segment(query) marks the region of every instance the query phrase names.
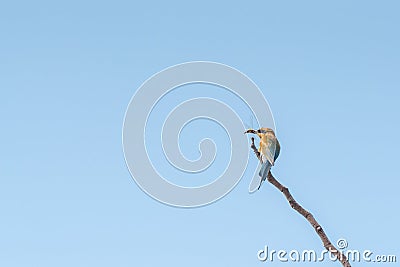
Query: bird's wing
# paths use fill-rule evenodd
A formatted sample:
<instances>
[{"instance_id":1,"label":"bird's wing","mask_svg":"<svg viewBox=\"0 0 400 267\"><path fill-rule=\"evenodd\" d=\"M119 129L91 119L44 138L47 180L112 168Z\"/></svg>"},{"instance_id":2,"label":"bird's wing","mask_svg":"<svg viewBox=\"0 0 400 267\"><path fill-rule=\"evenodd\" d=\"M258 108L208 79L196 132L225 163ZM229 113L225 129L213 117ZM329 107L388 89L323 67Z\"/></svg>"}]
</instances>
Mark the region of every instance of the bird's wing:
<instances>
[{"instance_id":1,"label":"bird's wing","mask_svg":"<svg viewBox=\"0 0 400 267\"><path fill-rule=\"evenodd\" d=\"M280 145L278 140L276 138L276 146L274 160L275 162L279 156L280 152Z\"/></svg>"},{"instance_id":2,"label":"bird's wing","mask_svg":"<svg viewBox=\"0 0 400 267\"><path fill-rule=\"evenodd\" d=\"M270 165L274 165L274 161L275 153L276 148L277 140L275 136L271 134L267 134L262 138L261 143L263 144L259 147L261 148L262 160L264 162L268 161L272 164Z\"/></svg>"}]
</instances>

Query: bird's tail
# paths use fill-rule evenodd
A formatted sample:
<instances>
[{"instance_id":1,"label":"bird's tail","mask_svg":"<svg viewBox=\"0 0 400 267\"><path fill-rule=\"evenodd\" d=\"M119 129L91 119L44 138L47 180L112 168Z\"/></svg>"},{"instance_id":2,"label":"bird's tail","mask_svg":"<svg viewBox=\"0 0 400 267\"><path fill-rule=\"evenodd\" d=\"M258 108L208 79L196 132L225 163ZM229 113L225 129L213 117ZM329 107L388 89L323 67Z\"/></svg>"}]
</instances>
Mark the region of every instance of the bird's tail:
<instances>
[{"instance_id":1,"label":"bird's tail","mask_svg":"<svg viewBox=\"0 0 400 267\"><path fill-rule=\"evenodd\" d=\"M259 175L261 177L261 181L265 181L267 177L268 173L269 172L271 167L271 163L269 161L265 161L262 165L260 170Z\"/></svg>"},{"instance_id":2,"label":"bird's tail","mask_svg":"<svg viewBox=\"0 0 400 267\"><path fill-rule=\"evenodd\" d=\"M271 167L271 166L270 162L266 161L265 163L262 163L261 168L259 172L259 176L253 178L249 186L249 191L250 193L254 193L255 191L259 190L261 185L264 180L266 180L268 173Z\"/></svg>"}]
</instances>

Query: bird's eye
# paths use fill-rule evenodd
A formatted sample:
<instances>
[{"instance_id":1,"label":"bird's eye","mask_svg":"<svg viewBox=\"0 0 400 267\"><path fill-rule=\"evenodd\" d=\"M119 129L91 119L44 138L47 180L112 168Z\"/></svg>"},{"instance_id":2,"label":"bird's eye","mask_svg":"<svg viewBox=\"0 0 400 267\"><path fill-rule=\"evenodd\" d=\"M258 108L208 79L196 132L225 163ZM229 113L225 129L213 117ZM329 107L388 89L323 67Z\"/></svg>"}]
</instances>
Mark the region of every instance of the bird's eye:
<instances>
[{"instance_id":1,"label":"bird's eye","mask_svg":"<svg viewBox=\"0 0 400 267\"><path fill-rule=\"evenodd\" d=\"M261 130L259 129L256 131L259 133L261 133Z\"/></svg>"}]
</instances>

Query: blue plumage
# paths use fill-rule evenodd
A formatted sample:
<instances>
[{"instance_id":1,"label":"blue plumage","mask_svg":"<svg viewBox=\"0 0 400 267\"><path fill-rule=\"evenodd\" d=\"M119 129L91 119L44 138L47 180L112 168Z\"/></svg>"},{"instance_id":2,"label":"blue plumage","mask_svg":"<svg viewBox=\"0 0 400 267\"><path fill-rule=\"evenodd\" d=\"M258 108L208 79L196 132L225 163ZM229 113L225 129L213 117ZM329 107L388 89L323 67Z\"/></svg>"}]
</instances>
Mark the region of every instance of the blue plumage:
<instances>
[{"instance_id":1,"label":"blue plumage","mask_svg":"<svg viewBox=\"0 0 400 267\"><path fill-rule=\"evenodd\" d=\"M250 129L244 133L250 133L257 134L260 139L260 145L258 149L252 144L253 149L255 149L256 154L259 159L261 163L261 167L259 173L259 177L257 178L255 177L250 184L249 190L251 193L259 189L263 181L265 181L271 168L274 164L280 153L280 145L277 139L273 130L269 128L261 128L257 131Z\"/></svg>"}]
</instances>

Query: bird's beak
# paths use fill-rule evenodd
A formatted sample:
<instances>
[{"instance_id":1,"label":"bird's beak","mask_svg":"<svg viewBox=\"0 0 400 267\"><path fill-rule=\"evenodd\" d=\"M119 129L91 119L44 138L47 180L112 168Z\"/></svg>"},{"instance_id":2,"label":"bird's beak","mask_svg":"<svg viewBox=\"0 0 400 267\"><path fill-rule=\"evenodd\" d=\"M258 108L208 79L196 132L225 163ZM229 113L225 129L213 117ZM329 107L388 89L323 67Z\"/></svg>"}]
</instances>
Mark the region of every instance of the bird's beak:
<instances>
[{"instance_id":1,"label":"bird's beak","mask_svg":"<svg viewBox=\"0 0 400 267\"><path fill-rule=\"evenodd\" d=\"M248 129L248 130L243 133L245 134L252 133L253 134L257 134L257 132L256 131L252 129Z\"/></svg>"}]
</instances>

